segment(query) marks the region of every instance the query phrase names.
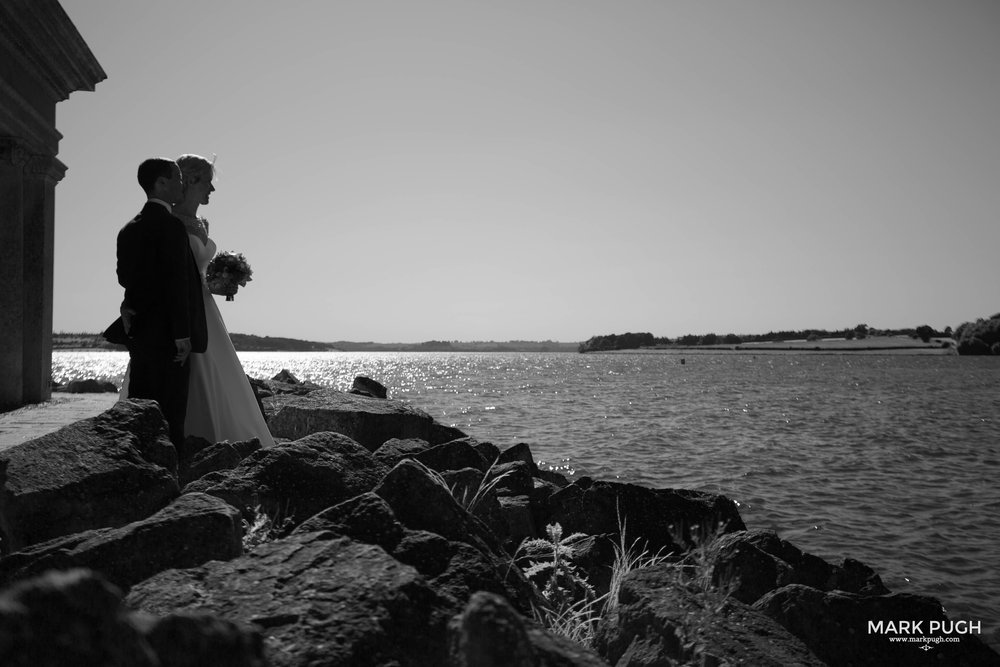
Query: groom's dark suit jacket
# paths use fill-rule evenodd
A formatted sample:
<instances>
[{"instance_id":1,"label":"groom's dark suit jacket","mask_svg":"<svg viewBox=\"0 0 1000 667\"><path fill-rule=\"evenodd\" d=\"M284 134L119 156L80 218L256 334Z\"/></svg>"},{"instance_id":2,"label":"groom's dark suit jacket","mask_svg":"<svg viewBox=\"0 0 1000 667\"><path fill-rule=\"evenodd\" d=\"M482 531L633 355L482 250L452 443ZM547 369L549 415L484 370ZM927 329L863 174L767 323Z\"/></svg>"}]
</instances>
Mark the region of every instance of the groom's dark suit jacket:
<instances>
[{"instance_id":1,"label":"groom's dark suit jacket","mask_svg":"<svg viewBox=\"0 0 1000 667\"><path fill-rule=\"evenodd\" d=\"M117 239L117 279L125 289L123 305L136 311L130 333L133 346L152 352L161 350L172 357L176 350L174 343L176 339L191 338L192 352L204 352L207 344L207 332L201 280L183 223L168 212L164 206L154 202L147 202L140 213L122 228Z\"/></svg>"}]
</instances>

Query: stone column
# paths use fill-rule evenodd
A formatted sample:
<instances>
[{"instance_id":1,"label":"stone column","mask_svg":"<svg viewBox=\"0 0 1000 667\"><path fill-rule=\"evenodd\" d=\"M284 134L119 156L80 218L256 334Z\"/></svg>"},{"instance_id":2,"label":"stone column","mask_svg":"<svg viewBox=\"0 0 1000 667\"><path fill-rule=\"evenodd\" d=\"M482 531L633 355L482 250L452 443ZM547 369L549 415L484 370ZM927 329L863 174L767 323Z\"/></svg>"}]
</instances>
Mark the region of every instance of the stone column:
<instances>
[{"instance_id":1,"label":"stone column","mask_svg":"<svg viewBox=\"0 0 1000 667\"><path fill-rule=\"evenodd\" d=\"M61 136L55 126L56 104L78 90L91 90L107 76L57 0L0 0L0 411L51 398L52 332L55 186L65 173L66 168L56 157Z\"/></svg>"},{"instance_id":2,"label":"stone column","mask_svg":"<svg viewBox=\"0 0 1000 667\"><path fill-rule=\"evenodd\" d=\"M0 410L16 407L24 402L23 383L24 339L24 303L26 295L24 281L24 249L25 233L23 221L24 196L23 187L23 172L29 156L20 143L12 137L0 137Z\"/></svg>"},{"instance_id":3,"label":"stone column","mask_svg":"<svg viewBox=\"0 0 1000 667\"><path fill-rule=\"evenodd\" d=\"M27 403L46 401L51 397L51 371L54 267L55 187L65 174L66 167L53 156L32 155L26 164L24 176L24 233L23 256L25 301L24 306L23 385L23 401Z\"/></svg>"}]
</instances>

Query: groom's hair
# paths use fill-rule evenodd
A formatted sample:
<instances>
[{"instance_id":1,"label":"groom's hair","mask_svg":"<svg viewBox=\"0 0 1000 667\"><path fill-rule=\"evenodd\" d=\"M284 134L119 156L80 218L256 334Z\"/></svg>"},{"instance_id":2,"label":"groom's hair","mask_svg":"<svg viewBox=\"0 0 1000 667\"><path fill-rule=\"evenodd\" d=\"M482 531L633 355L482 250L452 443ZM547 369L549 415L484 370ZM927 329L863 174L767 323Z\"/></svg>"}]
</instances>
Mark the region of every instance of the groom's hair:
<instances>
[{"instance_id":1,"label":"groom's hair","mask_svg":"<svg viewBox=\"0 0 1000 667\"><path fill-rule=\"evenodd\" d=\"M144 192L150 193L158 178L163 177L170 179L172 176L173 167L177 164L173 161L165 158L151 158L144 161L139 165L137 173L137 179Z\"/></svg>"}]
</instances>

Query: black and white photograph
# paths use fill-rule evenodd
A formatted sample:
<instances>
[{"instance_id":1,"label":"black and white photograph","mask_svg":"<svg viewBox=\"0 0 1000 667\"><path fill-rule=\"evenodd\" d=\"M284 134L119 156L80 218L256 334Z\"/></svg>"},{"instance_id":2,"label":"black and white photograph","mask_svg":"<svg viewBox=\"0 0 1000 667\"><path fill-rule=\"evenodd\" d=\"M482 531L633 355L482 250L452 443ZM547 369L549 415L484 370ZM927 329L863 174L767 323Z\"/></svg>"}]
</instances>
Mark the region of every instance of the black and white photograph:
<instances>
[{"instance_id":1,"label":"black and white photograph","mask_svg":"<svg viewBox=\"0 0 1000 667\"><path fill-rule=\"evenodd\" d=\"M857 665L1000 665L1000 1L902 0L0 0L0 665L15 667L596 667Z\"/></svg>"}]
</instances>

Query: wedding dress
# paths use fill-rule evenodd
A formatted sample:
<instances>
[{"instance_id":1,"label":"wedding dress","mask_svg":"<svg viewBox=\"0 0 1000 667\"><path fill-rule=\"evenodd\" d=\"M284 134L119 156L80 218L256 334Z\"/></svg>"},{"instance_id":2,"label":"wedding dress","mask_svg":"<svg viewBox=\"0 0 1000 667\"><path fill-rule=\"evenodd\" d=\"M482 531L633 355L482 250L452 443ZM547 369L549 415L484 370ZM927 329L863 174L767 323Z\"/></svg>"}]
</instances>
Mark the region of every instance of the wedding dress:
<instances>
[{"instance_id":1,"label":"wedding dress","mask_svg":"<svg viewBox=\"0 0 1000 667\"><path fill-rule=\"evenodd\" d=\"M217 251L216 243L209 237L205 243L198 235L189 233L189 240L203 283L209 346L204 354L190 354L191 369L185 434L201 437L213 443L228 440L232 442L258 437L264 447L274 444L251 387L235 350L215 299L208 289L205 279L206 268Z\"/></svg>"},{"instance_id":2,"label":"wedding dress","mask_svg":"<svg viewBox=\"0 0 1000 667\"><path fill-rule=\"evenodd\" d=\"M273 445L274 441L264 420L251 387L232 343L213 294L209 292L205 278L206 268L218 249L216 243L206 235L205 243L198 235L189 232L188 237L202 279L208 338L208 345L205 353L189 355L191 366L185 430L185 435L201 437L212 443L224 441L235 442L258 438L263 447ZM129 371L127 368L119 400L128 398Z\"/></svg>"}]
</instances>

